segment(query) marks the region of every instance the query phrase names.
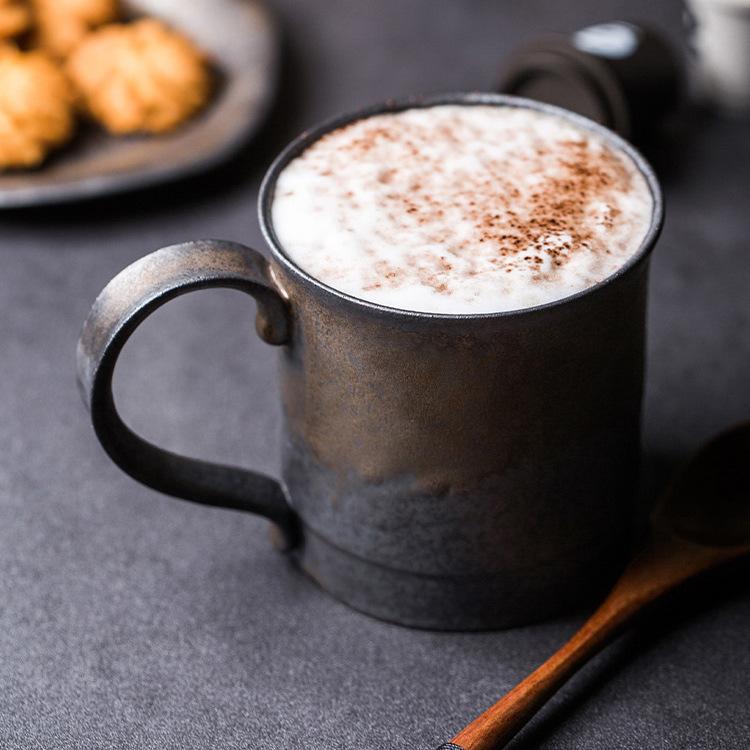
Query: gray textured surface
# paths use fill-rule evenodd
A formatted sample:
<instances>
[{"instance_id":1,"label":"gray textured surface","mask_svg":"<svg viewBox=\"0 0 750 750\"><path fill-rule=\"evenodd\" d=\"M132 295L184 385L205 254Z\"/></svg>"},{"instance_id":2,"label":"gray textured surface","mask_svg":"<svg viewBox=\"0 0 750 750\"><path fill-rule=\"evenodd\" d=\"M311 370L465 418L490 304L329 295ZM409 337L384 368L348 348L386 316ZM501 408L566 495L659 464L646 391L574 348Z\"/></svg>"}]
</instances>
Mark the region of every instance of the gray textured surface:
<instances>
[{"instance_id":1,"label":"gray textured surface","mask_svg":"<svg viewBox=\"0 0 750 750\"><path fill-rule=\"evenodd\" d=\"M4 748L428 748L436 746L534 666L581 621L579 616L500 634L460 635L410 631L370 620L331 600L287 567L268 544L263 521L162 498L134 484L109 463L96 443L73 384L73 353L80 323L96 293L116 271L149 249L203 235L261 244L254 206L258 179L272 156L291 135L321 118L390 94L488 87L503 54L528 34L624 15L678 24L677 3L632 2L516 3L419 0L365 3L279 1L289 32L290 62L285 92L265 136L230 167L182 186L85 207L0 216L0 745ZM693 118L658 156L669 198L667 225L653 265L650 359L646 421L647 486L657 486L671 466L721 426L750 414L750 262L747 202L750 149L746 125ZM750 599L745 568L724 585L713 583L663 609L662 616L620 644L571 683L515 748L747 748L750 729ZM254 335L249 300L233 292L202 292L172 303L143 326L123 355L116 387L125 416L141 431L171 448L274 472L277 468L274 356Z\"/></svg>"}]
</instances>

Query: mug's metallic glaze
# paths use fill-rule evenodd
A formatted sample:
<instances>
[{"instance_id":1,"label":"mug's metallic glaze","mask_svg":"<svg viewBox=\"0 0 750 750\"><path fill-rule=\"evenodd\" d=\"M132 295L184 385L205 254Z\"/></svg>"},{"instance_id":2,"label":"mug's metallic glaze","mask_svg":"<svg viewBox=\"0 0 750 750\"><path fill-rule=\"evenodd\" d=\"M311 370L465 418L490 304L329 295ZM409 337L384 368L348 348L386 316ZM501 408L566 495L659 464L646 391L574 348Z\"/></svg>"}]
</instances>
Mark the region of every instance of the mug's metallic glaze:
<instances>
[{"instance_id":1,"label":"mug's metallic glaze","mask_svg":"<svg viewBox=\"0 0 750 750\"><path fill-rule=\"evenodd\" d=\"M406 625L450 629L477 629L508 626L540 619L563 609L605 582L620 559L631 528L632 492L637 473L643 371L648 257L662 225L662 201L656 177L633 148L602 127L554 107L498 95L463 94L390 103L330 122L293 142L273 164L262 185L259 217L274 258L269 265L257 252L229 243L194 243L158 251L125 270L100 295L84 328L79 349L79 378L98 436L113 459L142 482L180 497L264 513L281 526L294 559L329 592L364 612ZM445 103L522 106L558 114L600 134L634 161L649 183L654 205L651 226L640 250L617 273L589 290L547 305L510 312L464 315L426 314L383 307L348 296L309 276L286 256L274 233L270 214L276 178L287 163L321 135L348 122L377 113ZM118 352L139 322L166 300L193 288L211 285L235 286L257 296L261 337L280 346L284 424L282 482L168 454L136 437L118 418L111 394L111 377Z\"/></svg>"}]
</instances>

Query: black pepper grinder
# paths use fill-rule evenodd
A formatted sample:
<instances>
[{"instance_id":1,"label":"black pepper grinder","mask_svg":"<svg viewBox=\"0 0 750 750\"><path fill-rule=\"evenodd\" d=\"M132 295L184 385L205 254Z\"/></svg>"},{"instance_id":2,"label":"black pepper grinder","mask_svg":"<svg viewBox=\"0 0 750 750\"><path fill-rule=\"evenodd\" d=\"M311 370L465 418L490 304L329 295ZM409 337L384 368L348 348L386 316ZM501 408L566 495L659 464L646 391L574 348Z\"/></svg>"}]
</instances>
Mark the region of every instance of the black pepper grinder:
<instances>
[{"instance_id":1,"label":"black pepper grinder","mask_svg":"<svg viewBox=\"0 0 750 750\"><path fill-rule=\"evenodd\" d=\"M684 75L682 62L667 40L655 30L629 22L615 21L586 27L568 35L545 35L516 50L504 67L498 87L500 91L554 104L579 113L608 127L629 140L638 141L647 137L666 116L675 110L681 99Z\"/></svg>"}]
</instances>

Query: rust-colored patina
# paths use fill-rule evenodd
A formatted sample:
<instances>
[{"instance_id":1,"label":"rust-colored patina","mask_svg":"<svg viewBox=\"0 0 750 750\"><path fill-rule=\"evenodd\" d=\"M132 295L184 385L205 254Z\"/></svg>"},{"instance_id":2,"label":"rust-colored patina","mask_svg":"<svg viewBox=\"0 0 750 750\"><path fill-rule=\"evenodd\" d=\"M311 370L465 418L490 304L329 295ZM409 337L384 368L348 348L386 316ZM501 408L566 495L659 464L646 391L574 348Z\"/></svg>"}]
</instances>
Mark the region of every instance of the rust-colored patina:
<instances>
[{"instance_id":1,"label":"rust-colored patina","mask_svg":"<svg viewBox=\"0 0 750 750\"><path fill-rule=\"evenodd\" d=\"M376 616L413 626L456 629L503 627L539 619L565 608L605 582L621 559L631 526L632 490L637 475L648 259L662 222L661 196L654 174L633 149L611 133L579 117L540 104L496 95L456 95L384 105L331 122L295 141L272 166L261 189L260 219L274 258L270 265L257 252L229 243L190 243L149 256L156 266L171 269L150 279L129 269L102 293L87 322L79 349L79 375L100 440L117 463L140 480L172 495L265 513L281 527L295 560L327 590L353 606ZM275 182L282 168L316 138L351 120L389 110L446 103L521 106L555 112L603 135L614 147L626 151L647 178L655 201L651 229L641 249L618 273L590 290L551 304L515 312L474 315L423 314L382 307L347 296L315 280L291 262L278 242L270 219ZM109 382L117 354L136 325L159 304L186 290L209 285L236 285L258 298L264 339L279 345L284 421L282 484L235 469L194 462L167 454L137 438L118 420ZM214 254L221 254L227 268L242 269L231 281L215 268ZM216 272L201 274L203 261Z\"/></svg>"}]
</instances>

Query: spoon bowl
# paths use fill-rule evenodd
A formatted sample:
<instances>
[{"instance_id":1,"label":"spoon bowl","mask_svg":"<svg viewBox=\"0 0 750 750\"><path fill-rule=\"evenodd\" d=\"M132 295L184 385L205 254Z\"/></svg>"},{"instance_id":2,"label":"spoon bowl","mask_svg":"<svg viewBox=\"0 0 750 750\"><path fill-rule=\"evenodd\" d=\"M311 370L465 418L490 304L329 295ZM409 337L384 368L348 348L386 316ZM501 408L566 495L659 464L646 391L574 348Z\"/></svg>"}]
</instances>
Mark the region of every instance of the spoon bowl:
<instances>
[{"instance_id":1,"label":"spoon bowl","mask_svg":"<svg viewBox=\"0 0 750 750\"><path fill-rule=\"evenodd\" d=\"M745 423L720 434L706 445L677 477L665 493L654 514L653 526L670 531L675 535L702 545L724 547L750 544L750 423Z\"/></svg>"}]
</instances>

